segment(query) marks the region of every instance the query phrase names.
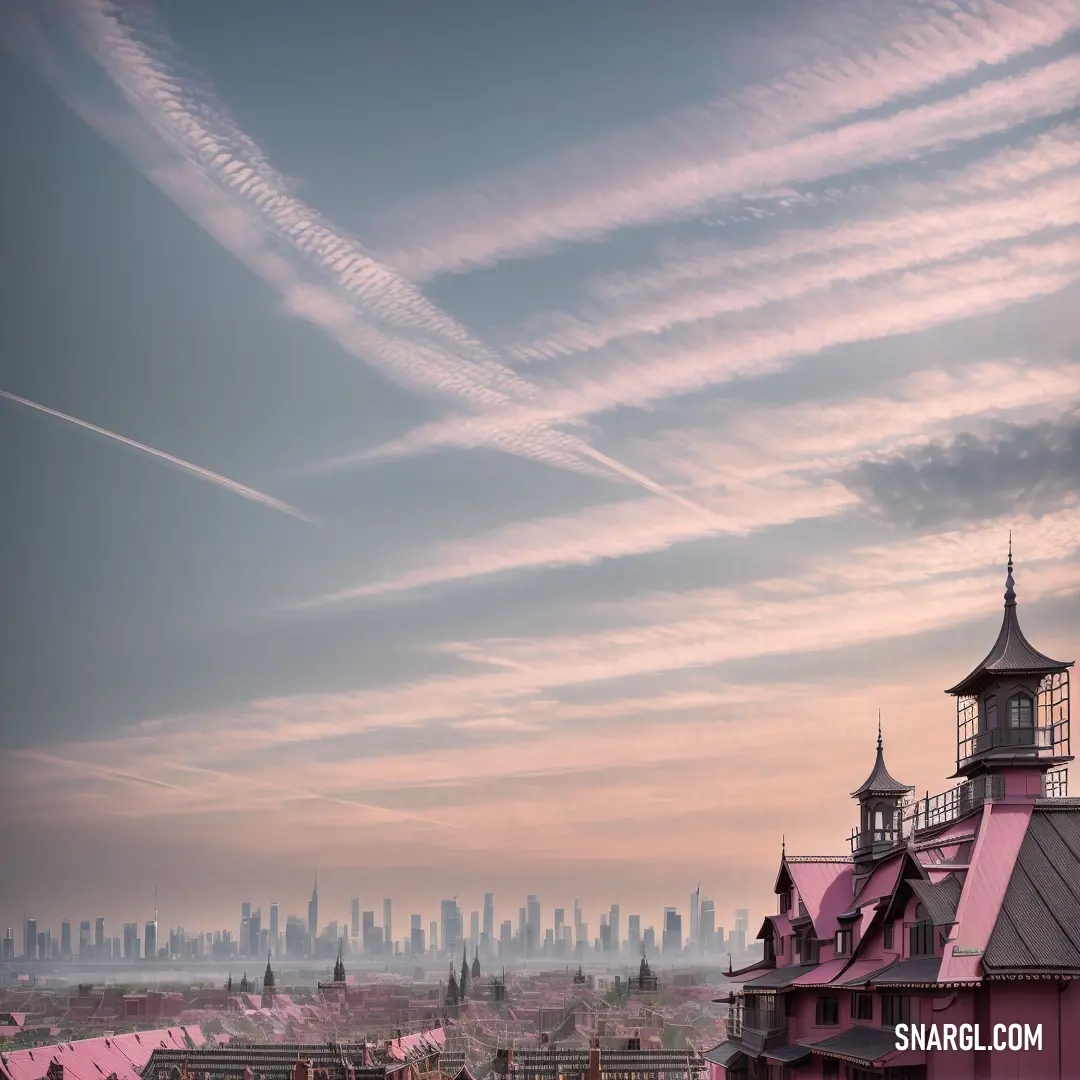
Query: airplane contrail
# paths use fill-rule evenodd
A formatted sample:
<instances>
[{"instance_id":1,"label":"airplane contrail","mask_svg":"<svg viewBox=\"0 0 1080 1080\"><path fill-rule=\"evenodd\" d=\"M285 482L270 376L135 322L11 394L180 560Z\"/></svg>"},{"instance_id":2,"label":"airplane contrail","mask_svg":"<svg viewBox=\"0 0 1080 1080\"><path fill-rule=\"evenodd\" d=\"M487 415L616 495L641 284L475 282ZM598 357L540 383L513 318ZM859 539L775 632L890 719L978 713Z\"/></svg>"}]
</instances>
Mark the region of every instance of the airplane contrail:
<instances>
[{"instance_id":1,"label":"airplane contrail","mask_svg":"<svg viewBox=\"0 0 1080 1080\"><path fill-rule=\"evenodd\" d=\"M250 501L318 526L321 522L286 503L271 496L193 463L99 426L0 389L0 398L10 401L72 424L148 454Z\"/></svg>"}]
</instances>

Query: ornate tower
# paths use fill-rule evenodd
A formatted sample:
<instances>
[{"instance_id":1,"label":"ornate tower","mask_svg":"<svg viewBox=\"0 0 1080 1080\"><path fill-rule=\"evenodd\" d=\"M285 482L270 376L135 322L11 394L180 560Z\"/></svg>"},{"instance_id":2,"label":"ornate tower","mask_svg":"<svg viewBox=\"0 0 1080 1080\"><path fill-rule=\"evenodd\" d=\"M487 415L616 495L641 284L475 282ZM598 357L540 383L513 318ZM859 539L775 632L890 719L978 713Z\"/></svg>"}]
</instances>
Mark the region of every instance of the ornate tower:
<instances>
[{"instance_id":1,"label":"ornate tower","mask_svg":"<svg viewBox=\"0 0 1080 1080\"><path fill-rule=\"evenodd\" d=\"M275 989L275 978L271 964L271 955L268 950L268 960L263 979L262 996L262 1008L268 1008L272 1006Z\"/></svg>"},{"instance_id":2,"label":"ornate tower","mask_svg":"<svg viewBox=\"0 0 1080 1080\"><path fill-rule=\"evenodd\" d=\"M903 800L914 789L894 779L888 771L884 761L880 714L874 767L864 783L851 794L859 803L859 827L851 834L852 852L856 875L867 871L878 858L894 849L901 839L902 812Z\"/></svg>"},{"instance_id":3,"label":"ornate tower","mask_svg":"<svg viewBox=\"0 0 1080 1080\"><path fill-rule=\"evenodd\" d=\"M1003 621L995 644L985 658L967 677L945 692L957 698L958 737L956 777L983 780L982 797L1035 796L1044 793L1046 772L1071 760L1069 731L1068 670L1074 663L1057 661L1036 650L1026 639L1018 622L1011 538L1010 534Z\"/></svg>"},{"instance_id":4,"label":"ornate tower","mask_svg":"<svg viewBox=\"0 0 1080 1080\"><path fill-rule=\"evenodd\" d=\"M467 995L467 988L469 973L469 969L467 959L466 947L463 942L463 953L460 980L460 995L463 1001Z\"/></svg>"}]
</instances>

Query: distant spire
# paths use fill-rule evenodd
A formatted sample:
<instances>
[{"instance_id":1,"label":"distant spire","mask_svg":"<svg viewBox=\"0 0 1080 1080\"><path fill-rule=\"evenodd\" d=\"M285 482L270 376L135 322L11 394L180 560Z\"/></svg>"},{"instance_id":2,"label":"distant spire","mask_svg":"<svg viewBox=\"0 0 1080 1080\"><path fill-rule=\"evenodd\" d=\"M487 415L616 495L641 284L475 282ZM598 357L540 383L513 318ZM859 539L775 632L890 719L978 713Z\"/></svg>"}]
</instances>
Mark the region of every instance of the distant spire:
<instances>
[{"instance_id":1,"label":"distant spire","mask_svg":"<svg viewBox=\"0 0 1080 1080\"><path fill-rule=\"evenodd\" d=\"M1015 584L1013 577L1013 571L1014 567L1013 560L1011 528L1009 534L1006 589L1004 596L1006 606L1015 606L1016 602Z\"/></svg>"},{"instance_id":2,"label":"distant spire","mask_svg":"<svg viewBox=\"0 0 1080 1080\"><path fill-rule=\"evenodd\" d=\"M782 857L786 856L786 834L782 834Z\"/></svg>"},{"instance_id":3,"label":"distant spire","mask_svg":"<svg viewBox=\"0 0 1080 1080\"><path fill-rule=\"evenodd\" d=\"M881 710L879 706L878 713L878 725L877 748L879 753L883 751L882 729Z\"/></svg>"}]
</instances>

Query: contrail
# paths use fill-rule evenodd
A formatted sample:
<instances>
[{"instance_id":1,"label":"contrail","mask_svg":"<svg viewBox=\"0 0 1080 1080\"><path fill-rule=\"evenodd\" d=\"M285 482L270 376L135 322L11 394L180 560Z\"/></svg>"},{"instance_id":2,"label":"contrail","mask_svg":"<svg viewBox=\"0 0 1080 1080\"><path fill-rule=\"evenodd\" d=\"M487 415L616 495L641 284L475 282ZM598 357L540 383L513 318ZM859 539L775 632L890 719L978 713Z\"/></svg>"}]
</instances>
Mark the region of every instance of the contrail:
<instances>
[{"instance_id":1,"label":"contrail","mask_svg":"<svg viewBox=\"0 0 1080 1080\"><path fill-rule=\"evenodd\" d=\"M251 501L315 525L322 524L318 520L309 516L292 506L264 493L190 462L117 433L6 391L0 389L0 397L72 424L153 456L215 485Z\"/></svg>"}]
</instances>

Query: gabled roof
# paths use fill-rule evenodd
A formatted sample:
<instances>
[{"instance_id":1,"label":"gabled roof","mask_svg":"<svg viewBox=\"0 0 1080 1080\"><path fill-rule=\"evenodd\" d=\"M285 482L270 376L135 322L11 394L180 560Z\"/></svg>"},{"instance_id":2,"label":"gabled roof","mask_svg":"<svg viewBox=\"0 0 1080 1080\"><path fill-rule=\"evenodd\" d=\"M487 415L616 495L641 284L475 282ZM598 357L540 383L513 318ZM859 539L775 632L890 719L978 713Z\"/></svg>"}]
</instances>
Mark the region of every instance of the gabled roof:
<instances>
[{"instance_id":1,"label":"gabled roof","mask_svg":"<svg viewBox=\"0 0 1080 1080\"><path fill-rule=\"evenodd\" d=\"M816 859L789 857L784 855L778 881L786 874L794 884L810 919L817 937L823 939L833 936L837 927L837 915L847 910L851 903L853 866L850 860L827 857Z\"/></svg>"},{"instance_id":2,"label":"gabled roof","mask_svg":"<svg viewBox=\"0 0 1080 1080\"><path fill-rule=\"evenodd\" d=\"M984 659L967 677L945 692L959 697L975 693L986 678L1009 674L1022 675L1048 674L1064 671L1074 663L1057 661L1040 652L1028 642L1019 625L1013 576L1013 564L1010 544L1006 583L1004 617L996 642Z\"/></svg>"},{"instance_id":3,"label":"gabled roof","mask_svg":"<svg viewBox=\"0 0 1080 1080\"><path fill-rule=\"evenodd\" d=\"M956 920L956 912L962 892L962 882L952 874L935 884L925 880L912 879L910 885L919 901L925 908L935 927L952 926Z\"/></svg>"},{"instance_id":4,"label":"gabled roof","mask_svg":"<svg viewBox=\"0 0 1080 1080\"><path fill-rule=\"evenodd\" d=\"M1042 971L1080 972L1080 808L1070 808L1063 810L1041 807L1034 811L1014 866L998 916L983 955L983 967L986 972L1018 973Z\"/></svg>"},{"instance_id":5,"label":"gabled roof","mask_svg":"<svg viewBox=\"0 0 1080 1080\"><path fill-rule=\"evenodd\" d=\"M880 1027L858 1024L840 1033L816 1042L803 1042L816 1053L851 1061L864 1065L871 1066L897 1053L897 1042L894 1028L885 1026Z\"/></svg>"},{"instance_id":6,"label":"gabled roof","mask_svg":"<svg viewBox=\"0 0 1080 1080\"><path fill-rule=\"evenodd\" d=\"M745 1062L746 1058L742 1042L738 1039L728 1039L707 1051L703 1056L705 1061L729 1068Z\"/></svg>"},{"instance_id":7,"label":"gabled roof","mask_svg":"<svg viewBox=\"0 0 1080 1080\"><path fill-rule=\"evenodd\" d=\"M903 784L893 778L889 773L884 763L881 725L879 720L877 746L875 763L872 771L865 781L852 794L853 799L868 795L903 795L913 790L912 786Z\"/></svg>"}]
</instances>

